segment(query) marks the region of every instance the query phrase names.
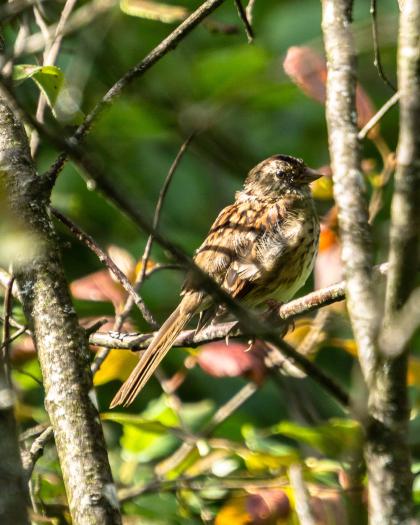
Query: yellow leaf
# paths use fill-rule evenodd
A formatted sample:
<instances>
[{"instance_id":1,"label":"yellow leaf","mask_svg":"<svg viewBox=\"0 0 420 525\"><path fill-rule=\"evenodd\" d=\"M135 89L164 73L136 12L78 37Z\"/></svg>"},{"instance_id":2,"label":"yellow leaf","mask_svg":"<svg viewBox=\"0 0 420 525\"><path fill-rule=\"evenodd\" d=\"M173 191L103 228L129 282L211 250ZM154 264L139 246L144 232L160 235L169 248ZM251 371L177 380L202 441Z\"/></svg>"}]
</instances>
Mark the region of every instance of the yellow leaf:
<instances>
[{"instance_id":1,"label":"yellow leaf","mask_svg":"<svg viewBox=\"0 0 420 525\"><path fill-rule=\"evenodd\" d=\"M333 198L333 185L331 177L323 176L311 184L311 189L313 197L317 199L324 200L328 200Z\"/></svg>"},{"instance_id":2,"label":"yellow leaf","mask_svg":"<svg viewBox=\"0 0 420 525\"><path fill-rule=\"evenodd\" d=\"M123 12L129 15L158 21L166 23L171 23L184 20L188 16L189 12L186 8L179 6L174 6L147 0L121 0L120 7Z\"/></svg>"},{"instance_id":3,"label":"yellow leaf","mask_svg":"<svg viewBox=\"0 0 420 525\"><path fill-rule=\"evenodd\" d=\"M136 281L141 274L141 272L143 267L143 263L141 260L136 264L135 269L135 276L134 278ZM147 262L146 270L146 274L156 266L156 263L152 260L149 258Z\"/></svg>"},{"instance_id":4,"label":"yellow leaf","mask_svg":"<svg viewBox=\"0 0 420 525\"><path fill-rule=\"evenodd\" d=\"M130 351L112 349L104 362L94 377L94 385L99 385L104 384L110 381L118 379L124 381L127 379L131 371L138 362L138 356L134 353Z\"/></svg>"},{"instance_id":5,"label":"yellow leaf","mask_svg":"<svg viewBox=\"0 0 420 525\"><path fill-rule=\"evenodd\" d=\"M238 525L251 525L252 522L251 517L248 513L246 509L246 496L231 498L221 509L217 515L215 521L215 525L229 525L233 524Z\"/></svg>"}]
</instances>

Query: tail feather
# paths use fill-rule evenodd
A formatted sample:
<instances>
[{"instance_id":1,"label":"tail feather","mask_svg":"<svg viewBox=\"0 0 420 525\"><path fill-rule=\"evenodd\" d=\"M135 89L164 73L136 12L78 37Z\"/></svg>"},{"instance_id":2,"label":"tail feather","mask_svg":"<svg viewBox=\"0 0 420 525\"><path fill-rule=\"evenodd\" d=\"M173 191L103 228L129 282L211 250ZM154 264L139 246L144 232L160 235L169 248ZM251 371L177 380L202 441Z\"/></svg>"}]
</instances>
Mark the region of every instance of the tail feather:
<instances>
[{"instance_id":1,"label":"tail feather","mask_svg":"<svg viewBox=\"0 0 420 525\"><path fill-rule=\"evenodd\" d=\"M141 358L139 362L133 370L128 378L117 393L110 404L110 408L120 405L126 406L132 403L136 397L148 381L172 346L179 334L196 312L196 308L194 302L186 301L186 296L180 304L164 323Z\"/></svg>"}]
</instances>

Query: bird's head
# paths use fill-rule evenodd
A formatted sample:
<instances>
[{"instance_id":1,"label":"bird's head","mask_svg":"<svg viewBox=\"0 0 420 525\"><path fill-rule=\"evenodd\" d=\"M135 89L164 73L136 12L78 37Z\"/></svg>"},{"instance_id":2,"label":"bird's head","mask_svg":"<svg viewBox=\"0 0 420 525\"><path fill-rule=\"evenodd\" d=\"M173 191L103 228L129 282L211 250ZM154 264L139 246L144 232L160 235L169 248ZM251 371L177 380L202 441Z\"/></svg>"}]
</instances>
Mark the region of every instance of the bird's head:
<instances>
[{"instance_id":1,"label":"bird's head","mask_svg":"<svg viewBox=\"0 0 420 525\"><path fill-rule=\"evenodd\" d=\"M255 195L268 197L308 190L308 185L323 175L306 166L302 160L291 156L279 154L270 157L264 160L254 167L249 173L245 181L244 186L245 191Z\"/></svg>"}]
</instances>

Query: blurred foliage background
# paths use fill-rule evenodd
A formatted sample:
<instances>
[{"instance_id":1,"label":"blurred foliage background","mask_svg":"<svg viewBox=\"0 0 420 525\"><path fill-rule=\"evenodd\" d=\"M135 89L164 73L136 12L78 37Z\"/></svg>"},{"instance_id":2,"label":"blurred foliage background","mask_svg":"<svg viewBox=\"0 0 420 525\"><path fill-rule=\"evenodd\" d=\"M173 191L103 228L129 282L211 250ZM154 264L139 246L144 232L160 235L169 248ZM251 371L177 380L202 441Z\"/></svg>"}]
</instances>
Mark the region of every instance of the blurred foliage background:
<instances>
[{"instance_id":1,"label":"blurred foliage background","mask_svg":"<svg viewBox=\"0 0 420 525\"><path fill-rule=\"evenodd\" d=\"M296 479L303 475L316 523L353 523L350 513L360 510L345 489L356 486L363 493L363 469L360 465L360 431L356 423L310 379L268 374L258 359L243 353L245 346L232 342L230 351L222 342L199 349L173 349L164 363L166 394L157 380L152 380L130 409L108 412L108 403L137 359L131 352L113 351L96 376L97 398L103 418L115 480L120 487L125 523L178 524L211 523L299 523L295 509ZM159 229L191 255L220 209L231 201L249 169L265 157L279 152L301 157L313 168L324 167L327 176L313 189L320 217L326 216L315 276L298 295L340 280L339 248L328 167L328 147L323 105L307 96L284 71L283 62L291 46L306 46L322 57L321 4L312 0L257 0L254 11L255 42L248 44L233 2L227 2L179 45L140 79L132 84L96 124L85 144L118 188L127 192L150 221L164 178L183 141L193 132L197 132L178 168L165 201ZM63 74L68 97L72 105L86 114L120 76L158 44L177 24L145 18L136 0L126 0L121 7L115 2L94 0L77 3L76 12L90 5L94 16L78 30L64 37L57 63ZM114 261L134 278L147 238L82 180L75 167L68 161L53 190L53 205L71 217L103 247L110 247ZM343 304L315 316L298 320L287 340L306 353L356 395L359 389L354 343ZM79 315L87 323L120 310L127 296L95 257L61 225L56 224L62 241L63 259ZM23 430L47 422L38 367L30 340L19 338L13 346L14 378L19 390L18 417ZM378 190L383 198L373 223L377 263L386 260L391 183L383 179L384 162L390 161L372 140L363 141L363 155L367 187L371 196ZM355 2L354 29L359 56L359 81L373 106L378 108L393 94L374 68L369 4L360 0ZM65 524L65 498L54 447L48 446L33 475L33 496L39 513ZM140 292L158 320L162 322L177 302L183 274L180 270L156 271L144 284ZM398 8L394 0L381 1L378 22L383 68L394 84ZM412 440L415 470L420 466L417 410L420 367L414 352L411 363L410 380L413 405ZM398 125L397 109L393 109L381 120L380 137L386 151L395 151ZM35 83L26 81L16 86L16 95L34 115L40 91ZM58 153L42 140L35 159L40 173L46 171ZM2 27L6 50L12 50L22 16ZM47 26L57 20L63 3L43 2L42 15ZM149 328L134 309L125 330L146 332ZM15 64L39 64L40 48L30 53L23 50ZM151 259L158 263L173 262L155 243ZM29 10L23 16L32 34L40 32ZM200 2L167 0L167 4L195 9ZM218 408L233 409L218 425ZM12 311L16 320L24 320L17 303ZM420 499L420 485L415 481L415 498ZM46 123L55 119L48 108ZM230 405L233 395L239 406Z\"/></svg>"}]
</instances>

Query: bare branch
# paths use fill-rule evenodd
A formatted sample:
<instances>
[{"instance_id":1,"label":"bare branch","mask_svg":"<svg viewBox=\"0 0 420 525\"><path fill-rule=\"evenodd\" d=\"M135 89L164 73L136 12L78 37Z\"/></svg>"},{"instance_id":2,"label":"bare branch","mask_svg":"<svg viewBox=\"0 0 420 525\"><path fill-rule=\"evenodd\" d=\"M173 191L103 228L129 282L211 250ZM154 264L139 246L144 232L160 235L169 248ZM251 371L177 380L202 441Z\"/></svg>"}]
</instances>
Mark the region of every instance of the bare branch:
<instances>
[{"instance_id":1,"label":"bare branch","mask_svg":"<svg viewBox=\"0 0 420 525\"><path fill-rule=\"evenodd\" d=\"M72 221L57 210L51 207L52 214L68 227L71 232L92 251L97 255L101 262L103 262L109 270L116 278L131 297L145 319L152 328L157 329L158 325L151 313L146 306L143 300L134 289L126 276L96 242L95 240Z\"/></svg>"},{"instance_id":2,"label":"bare branch","mask_svg":"<svg viewBox=\"0 0 420 525\"><path fill-rule=\"evenodd\" d=\"M194 132L185 140L178 152L169 170L159 194L154 214L152 226L154 230L157 230L159 225L163 204L173 177L182 158L195 134ZM141 262L142 266L139 278L135 285L139 290L145 278L147 270L147 266L153 243L153 233L148 238Z\"/></svg>"},{"instance_id":3,"label":"bare branch","mask_svg":"<svg viewBox=\"0 0 420 525\"><path fill-rule=\"evenodd\" d=\"M289 477L292 489L294 494L296 513L299 519L299 523L302 525L315 525L316 522L312 514L310 506L310 496L305 484L302 471L302 466L299 464L292 464L289 469Z\"/></svg>"},{"instance_id":4,"label":"bare branch","mask_svg":"<svg viewBox=\"0 0 420 525\"><path fill-rule=\"evenodd\" d=\"M378 111L366 124L358 133L358 139L361 140L367 136L369 132L383 117L400 99L400 93L398 90Z\"/></svg>"},{"instance_id":5,"label":"bare branch","mask_svg":"<svg viewBox=\"0 0 420 525\"><path fill-rule=\"evenodd\" d=\"M420 200L420 60L419 42L420 10L418 1L414 0L407 0L401 10L399 36L398 61L398 79L400 98L400 128L397 152L397 166L395 176L395 187L392 201L389 264L390 264L386 295L386 312L391 315L392 311L400 309L409 296L415 282L419 258L420 224L419 204Z\"/></svg>"},{"instance_id":6,"label":"bare branch","mask_svg":"<svg viewBox=\"0 0 420 525\"><path fill-rule=\"evenodd\" d=\"M250 25L252 26L253 20L253 13L256 1L257 0L249 0L246 9L246 14L247 20L248 20Z\"/></svg>"},{"instance_id":7,"label":"bare branch","mask_svg":"<svg viewBox=\"0 0 420 525\"><path fill-rule=\"evenodd\" d=\"M396 90L385 74L382 65L379 46L378 37L377 12L377 0L371 0L370 12L372 19L372 33L374 52L374 64L378 71L379 76L384 82L387 85L395 92Z\"/></svg>"},{"instance_id":8,"label":"bare branch","mask_svg":"<svg viewBox=\"0 0 420 525\"><path fill-rule=\"evenodd\" d=\"M7 285L6 291L4 299L4 318L2 340L1 350L2 358L2 363L4 367L4 375L9 384L10 389L11 387L10 375L9 356L10 332L10 323L12 304L12 293L13 285L15 277L12 275Z\"/></svg>"},{"instance_id":9,"label":"bare branch","mask_svg":"<svg viewBox=\"0 0 420 525\"><path fill-rule=\"evenodd\" d=\"M409 449L407 443L409 409L406 384L407 358L406 353L394 359L380 354L377 337L379 330L381 308L373 288L371 243L359 164L354 96L356 83L355 54L351 31L352 0L323 0L323 28L328 61L327 106L327 119L333 171L335 197L339 208L339 224L343 249L342 254L345 269L350 317L358 348L359 359L368 391L367 416L363 421L366 434L364 453L368 470L370 522L374 525L385 524L409 524L412 518L411 471ZM418 176L418 167L412 165L413 143L418 142L419 105L418 60L419 0L407 0L401 13L398 74L401 109L410 99L410 111L417 107L417 117L406 114L409 123L403 132L405 118L401 116L401 130L409 144L409 155L404 154L404 163L410 175L402 184L405 190ZM406 219L416 217L416 213L409 203L411 196L399 201L398 211L393 206L393 219L405 228L395 229L391 244L401 241L398 251L393 248L392 275L387 288L387 312L396 308L407 297L408 283L412 283L417 265L411 251L403 251L415 238ZM398 274L399 284L394 286Z\"/></svg>"},{"instance_id":10,"label":"bare branch","mask_svg":"<svg viewBox=\"0 0 420 525\"><path fill-rule=\"evenodd\" d=\"M253 29L248 18L247 12L244 8L241 0L235 0L235 4L238 12L239 17L243 23L248 41L249 44L253 43L254 35Z\"/></svg>"},{"instance_id":11,"label":"bare branch","mask_svg":"<svg viewBox=\"0 0 420 525\"><path fill-rule=\"evenodd\" d=\"M49 426L34 440L29 450L22 452L22 458L23 466L27 480L29 480L32 474L34 468L37 461L42 455L46 444L49 440L53 438L53 428Z\"/></svg>"}]
</instances>

